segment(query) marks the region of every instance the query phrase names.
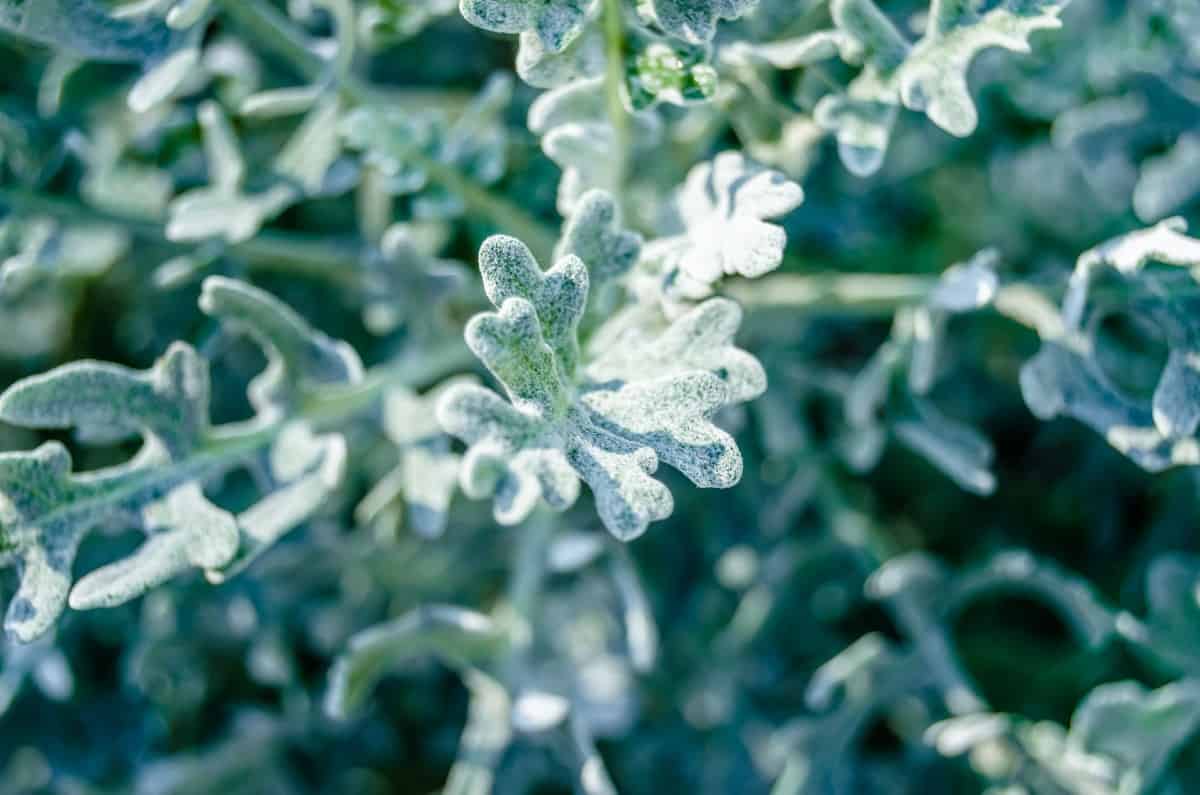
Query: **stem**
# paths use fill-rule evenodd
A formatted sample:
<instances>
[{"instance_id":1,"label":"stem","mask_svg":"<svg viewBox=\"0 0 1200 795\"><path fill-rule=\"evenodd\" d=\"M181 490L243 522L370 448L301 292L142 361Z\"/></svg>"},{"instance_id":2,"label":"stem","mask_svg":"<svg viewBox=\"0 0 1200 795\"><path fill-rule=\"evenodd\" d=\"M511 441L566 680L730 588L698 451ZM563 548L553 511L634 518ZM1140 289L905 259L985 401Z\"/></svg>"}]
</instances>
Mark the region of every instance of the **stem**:
<instances>
[{"instance_id":1,"label":"stem","mask_svg":"<svg viewBox=\"0 0 1200 795\"><path fill-rule=\"evenodd\" d=\"M762 309L782 309L835 312L843 314L890 315L901 307L919 304L927 300L940 281L940 277L931 275L905 275L884 273L826 274L789 274L774 275L752 281L743 279L729 281L724 286L724 294L747 307ZM1062 326L1058 309L1051 298L1027 284L1015 283L1000 287L990 306L999 314L1037 332L1041 337L1055 337Z\"/></svg>"},{"instance_id":2,"label":"stem","mask_svg":"<svg viewBox=\"0 0 1200 795\"><path fill-rule=\"evenodd\" d=\"M355 281L353 271L338 265L348 261L357 262L363 249L358 241L346 239L339 240L281 232L263 231L250 240L229 246L229 252L244 258L253 269L299 273L330 280L349 283ZM72 199L44 194L17 188L0 186L0 203L19 213L51 216L63 221L85 224L102 224L122 227L137 237L179 250L192 250L195 246L168 240L165 236L163 221L128 216L84 205Z\"/></svg>"},{"instance_id":3,"label":"stem","mask_svg":"<svg viewBox=\"0 0 1200 795\"><path fill-rule=\"evenodd\" d=\"M614 152L611 166L613 175L613 191L619 206L622 204L623 189L627 174L630 139L629 117L622 100L622 86L624 79L624 33L622 17L622 0L603 0L603 17L606 57L605 88L607 111L614 137Z\"/></svg>"},{"instance_id":4,"label":"stem","mask_svg":"<svg viewBox=\"0 0 1200 795\"><path fill-rule=\"evenodd\" d=\"M488 218L499 228L521 237L543 262L550 258L556 236L540 221L516 204L472 182L456 168L414 150L410 156L415 165L427 172L431 179L459 197L466 205ZM219 0L221 6L234 22L264 46L289 62L303 77L314 82L329 78L328 63L313 51L303 33L283 14L260 0ZM347 73L339 78L339 90L349 99L358 104L386 104L389 100L387 93L376 88L352 74Z\"/></svg>"}]
</instances>

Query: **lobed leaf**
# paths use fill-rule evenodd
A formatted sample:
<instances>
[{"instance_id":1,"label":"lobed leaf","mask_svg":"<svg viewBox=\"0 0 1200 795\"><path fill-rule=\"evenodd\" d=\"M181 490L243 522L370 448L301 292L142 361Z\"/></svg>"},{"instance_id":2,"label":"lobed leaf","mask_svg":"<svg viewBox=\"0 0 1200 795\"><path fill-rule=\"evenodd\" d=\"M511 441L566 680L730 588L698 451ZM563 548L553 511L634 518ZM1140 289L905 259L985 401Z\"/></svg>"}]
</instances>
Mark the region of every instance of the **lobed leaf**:
<instances>
[{"instance_id":1,"label":"lobed leaf","mask_svg":"<svg viewBox=\"0 0 1200 795\"><path fill-rule=\"evenodd\" d=\"M617 538L631 539L671 512L673 503L667 489L652 477L661 458L702 487L729 487L740 479L742 462L734 441L708 419L721 406L761 390L761 368L728 344L740 315L724 301L703 308L646 345L644 357L607 363L597 377L585 366L577 375L573 366L579 354L575 331L587 297L588 275L580 260L570 255L544 274L522 244L510 238L492 237L481 247L480 260L486 291L500 311L478 314L468 325L465 335L469 346L504 387L510 403L483 387L465 385L449 390L438 405L438 419L445 430L468 444L460 482L467 496L495 495L495 518L506 525L523 520L541 499L558 511L570 506L578 495L580 478L591 486L602 521ZM674 353L684 358L667 366L634 371L628 362L665 360ZM729 369L728 381L704 368ZM714 329L701 328L705 320L722 320ZM703 342L719 343L716 351L702 351Z\"/></svg>"}]
</instances>

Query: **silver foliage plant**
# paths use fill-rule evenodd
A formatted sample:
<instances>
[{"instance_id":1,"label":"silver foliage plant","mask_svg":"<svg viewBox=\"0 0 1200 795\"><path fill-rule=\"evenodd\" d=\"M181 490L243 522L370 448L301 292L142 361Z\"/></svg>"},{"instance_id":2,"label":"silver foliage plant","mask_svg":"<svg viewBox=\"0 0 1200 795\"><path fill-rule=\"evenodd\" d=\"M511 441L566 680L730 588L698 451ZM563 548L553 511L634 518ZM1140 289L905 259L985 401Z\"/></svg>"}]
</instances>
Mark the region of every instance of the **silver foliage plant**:
<instances>
[{"instance_id":1,"label":"silver foliage plant","mask_svg":"<svg viewBox=\"0 0 1200 795\"><path fill-rule=\"evenodd\" d=\"M1186 0L298 0L0 0L0 50L13 67L0 108L0 400L0 594L7 600L0 660L0 792L441 792L454 795L543 791L805 795L981 792L1011 795L1173 795L1200 790L1200 554L1193 528L1200 422L1200 240L1187 232L1200 218L1200 13ZM120 729L103 749L45 728L112 720Z\"/></svg>"}]
</instances>

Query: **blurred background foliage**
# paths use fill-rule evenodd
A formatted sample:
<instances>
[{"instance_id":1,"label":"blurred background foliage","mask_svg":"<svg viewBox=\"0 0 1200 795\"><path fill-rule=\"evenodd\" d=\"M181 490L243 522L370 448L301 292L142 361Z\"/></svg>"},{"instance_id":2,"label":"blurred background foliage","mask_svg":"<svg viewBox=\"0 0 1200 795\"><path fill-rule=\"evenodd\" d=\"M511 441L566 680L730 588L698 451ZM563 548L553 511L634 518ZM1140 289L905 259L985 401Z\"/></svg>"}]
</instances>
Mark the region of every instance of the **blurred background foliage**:
<instances>
[{"instance_id":1,"label":"blurred background foliage","mask_svg":"<svg viewBox=\"0 0 1200 795\"><path fill-rule=\"evenodd\" d=\"M1021 399L1020 368L1039 350L1039 334L995 310L950 314L930 401L992 442L995 489L966 489L904 443L856 456L854 446L884 443L845 418L845 392L946 268L991 248L1001 283L1031 285L1057 304L1080 252L1171 215L1196 222L1200 196L1200 11L1192 0L1072 0L1060 29L1036 32L1031 54L986 50L968 72L981 123L972 136L956 139L914 112L900 113L882 167L867 178L850 173L812 118L823 81L845 82L840 66L787 69L722 56L724 43L775 40L819 28L829 12L815 0L762 0L749 15L720 25L710 62L718 75L712 102L657 106L663 129L632 156L626 223L653 234L665 198L697 161L738 148L803 184L805 203L782 221L789 239L781 274L902 276L877 283L880 300L773 301L766 283L732 283L747 312L738 343L764 362L771 386L765 397L722 414L746 458L742 483L722 494L694 490L675 471L662 474L677 499L674 514L626 548L607 538L589 506L574 508L540 539L550 562L537 608L539 677L587 679L596 689L590 727L618 792L715 793L1195 792L1200 786L1200 570L1193 466L1148 473L1074 419L1038 420ZM213 419L247 417L245 386L264 362L254 346L222 336L195 304L203 275L237 275L269 290L327 334L350 342L369 367L453 336L484 301L472 263L486 233L517 231L430 175L443 162L553 231L559 171L525 123L538 90L513 77L514 41L467 25L454 5L434 0L355 0L353 73L373 92L367 105L396 118L364 120L347 147L280 161L300 119L285 96L249 101L261 92L311 84L310 68L264 37L238 2L216 2L197 22L103 51L85 16L120 9L94 1L26 0L60 15L50 41L6 22L23 4L0 2L0 286L0 383L71 361L96 358L146 368L175 339L215 356ZM503 600L526 527L495 527L487 505L456 496L443 536L426 539L394 515L355 522L354 507L393 462L394 446L367 420L346 428L353 455L344 489L244 574L216 587L190 576L116 609L66 613L51 636L26 646L7 640L0 658L0 793L438 792L455 760L470 690L448 666L422 659L383 679L357 717L338 722L322 711L330 668L354 632L427 603L454 603L485 611ZM200 118L207 102L224 109L245 161L237 195L263 196L280 184L304 186L247 234L171 232L171 197L213 184ZM1131 394L1149 394L1167 357L1167 344L1133 308L1099 327L1096 354ZM495 792L549 794L582 788L564 749L534 732L499 760ZM73 438L0 427L6 450L60 437L84 470L122 460L134 447L81 447ZM325 6L297 0L267 8L327 49L341 32ZM1109 755L1094 787L1077 774L1054 775L1056 742ZM417 140L422 161L357 156L358 132ZM629 611L644 610L658 631L654 666L637 665L626 636ZM132 550L136 534L116 532L85 541L78 566L86 570ZM161 100L146 82L163 61L152 49L196 52ZM924 1L879 4L897 24L917 25L930 11ZM221 486L234 504L254 489L234 474ZM306 183L303 164L327 156L330 168ZM1128 680L1160 695L1095 689ZM435 314L421 305L448 294ZM890 422L882 402L871 422Z\"/></svg>"}]
</instances>

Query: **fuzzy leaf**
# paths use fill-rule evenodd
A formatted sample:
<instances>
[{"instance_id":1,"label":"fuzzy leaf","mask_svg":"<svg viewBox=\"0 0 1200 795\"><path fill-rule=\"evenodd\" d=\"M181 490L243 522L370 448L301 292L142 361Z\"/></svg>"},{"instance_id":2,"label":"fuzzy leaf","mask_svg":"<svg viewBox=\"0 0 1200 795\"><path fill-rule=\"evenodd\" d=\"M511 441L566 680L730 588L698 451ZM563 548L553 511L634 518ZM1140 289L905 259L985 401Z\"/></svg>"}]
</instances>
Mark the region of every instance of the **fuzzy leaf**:
<instances>
[{"instance_id":1,"label":"fuzzy leaf","mask_svg":"<svg viewBox=\"0 0 1200 795\"><path fill-rule=\"evenodd\" d=\"M967 86L967 72L975 56L984 49L998 47L1020 53L1030 52L1029 37L1033 32L1061 27L1058 17L1067 0L1007 0L989 4L982 13L975 3L964 0L934 0L925 35L913 48L898 71L898 85L901 98L907 108L925 112L931 121L950 134L961 137L971 134L977 126L978 116Z\"/></svg>"},{"instance_id":2,"label":"fuzzy leaf","mask_svg":"<svg viewBox=\"0 0 1200 795\"><path fill-rule=\"evenodd\" d=\"M783 228L766 220L784 216L800 204L804 196L801 188L782 174L754 163L738 152L728 151L716 156L713 161L696 166L689 173L678 198L678 208L686 229L686 235L656 244L667 253L668 264L699 285L709 285L726 275L739 275L749 278L759 277L779 267L787 239Z\"/></svg>"},{"instance_id":3,"label":"fuzzy leaf","mask_svg":"<svg viewBox=\"0 0 1200 795\"><path fill-rule=\"evenodd\" d=\"M362 379L362 365L356 353L347 343L333 339L314 329L296 312L266 292L236 280L213 276L204 281L200 301L201 309L230 329L249 334L269 358L267 366L251 383L249 390L252 405L261 412L274 411L322 386L334 384L352 384Z\"/></svg>"},{"instance_id":4,"label":"fuzzy leaf","mask_svg":"<svg viewBox=\"0 0 1200 795\"><path fill-rule=\"evenodd\" d=\"M977 112L968 90L967 73L977 53L994 46L1021 53L1030 52L1029 35L1039 30L1057 28L1064 0L1003 0L983 8L964 0L934 0L924 34L912 45L872 0L833 0L831 13L837 32L855 42L857 46L837 45L840 57L851 64L863 62L863 69L845 90L822 97L813 114L819 126L835 134L843 164L857 176L869 176L882 165L899 105L925 112L929 119L948 133L961 137L971 134L977 125ZM834 40L822 40L813 57L827 53ZM803 58L793 58L799 66L808 62Z\"/></svg>"},{"instance_id":5,"label":"fuzzy leaf","mask_svg":"<svg viewBox=\"0 0 1200 795\"><path fill-rule=\"evenodd\" d=\"M587 267L593 291L627 273L637 261L641 248L642 240L640 235L621 227L617 206L610 193L593 189L580 197L563 228L562 236L554 252L556 260L573 254Z\"/></svg>"},{"instance_id":6,"label":"fuzzy leaf","mask_svg":"<svg viewBox=\"0 0 1200 795\"><path fill-rule=\"evenodd\" d=\"M265 293L231 280L215 278L206 281L203 304L217 318L249 329L267 350L269 379L260 375L256 397L260 413L252 422L214 428L208 424L209 371L193 348L177 342L146 372L100 362L76 362L18 382L0 395L0 421L35 428L74 428L82 441L113 442L137 433L143 439L141 450L123 465L73 474L71 457L61 444L49 441L33 451L0 454L0 556L19 567L19 588L8 608L5 629L25 643L48 630L68 602L78 610L120 604L192 567L203 568L217 581L241 569L272 542L315 512L341 478L346 446L340 435L315 436L301 423L272 430L284 384L305 393L319 384L342 384L359 377L358 359L349 348L314 332L295 313ZM202 489L205 482L254 459L266 447L267 495L236 517L208 501ZM149 536L133 554L88 573L72 588L72 565L80 542L93 528L133 524Z\"/></svg>"},{"instance_id":7,"label":"fuzzy leaf","mask_svg":"<svg viewBox=\"0 0 1200 795\"><path fill-rule=\"evenodd\" d=\"M707 419L731 398L731 388L718 376L699 367L683 365L669 371L594 382L566 370L578 349L574 333L587 296L588 274L578 259L569 256L544 275L522 244L510 238L494 237L486 241L479 255L486 289L499 311L477 315L466 327L467 344L503 385L510 402L482 387L464 386L450 390L438 405L438 419L445 430L469 444L462 468L462 488L469 497L495 494L495 519L506 525L523 520L541 499L558 511L570 506L577 497L581 478L591 486L602 521L617 538L630 539L644 531L649 522L669 516L673 504L667 488L651 477L661 458L703 487L729 487L741 477L741 456L731 438ZM660 351L684 347L695 334L684 327L668 335ZM742 361L727 351L720 355Z\"/></svg>"},{"instance_id":8,"label":"fuzzy leaf","mask_svg":"<svg viewBox=\"0 0 1200 795\"><path fill-rule=\"evenodd\" d=\"M1193 677L1200 676L1200 561L1179 555L1164 555L1153 561L1148 570L1146 596L1149 616L1143 622L1126 613L1119 615L1116 629L1130 642L1172 668Z\"/></svg>"},{"instance_id":9,"label":"fuzzy leaf","mask_svg":"<svg viewBox=\"0 0 1200 795\"><path fill-rule=\"evenodd\" d=\"M433 656L449 664L463 666L486 660L501 650L508 641L503 629L487 616L467 609L446 605L431 605L418 608L392 621L369 628L351 637L347 650L336 661L330 673L330 682L325 701L325 712L336 719L348 718L359 709L374 686L389 670L407 661Z\"/></svg>"},{"instance_id":10,"label":"fuzzy leaf","mask_svg":"<svg viewBox=\"0 0 1200 795\"><path fill-rule=\"evenodd\" d=\"M1074 713L1067 739L1068 749L1094 757L1098 756L1118 763L1117 791L1124 793L1142 792L1148 783L1142 773L1160 770L1173 754L1200 729L1200 684L1193 680L1183 680L1149 691L1141 684L1131 681L1101 685L1089 693Z\"/></svg>"},{"instance_id":11,"label":"fuzzy leaf","mask_svg":"<svg viewBox=\"0 0 1200 795\"><path fill-rule=\"evenodd\" d=\"M1193 270L1200 262L1200 241L1186 236L1181 219L1169 219L1151 228L1115 238L1080 256L1062 304L1063 328L1044 339L1041 351L1022 367L1020 382L1025 401L1035 415L1045 420L1061 414L1076 418L1105 436L1109 443L1147 470L1158 471L1172 466L1200 463L1200 447L1193 435L1200 423L1200 327L1194 321L1200 302L1200 285ZM1115 385L1096 357L1095 320L1114 308L1103 295L1093 296L1093 284L1105 276L1114 276L1122 286L1122 306L1160 330L1171 351L1149 402L1138 398Z\"/></svg>"},{"instance_id":12,"label":"fuzzy leaf","mask_svg":"<svg viewBox=\"0 0 1200 795\"><path fill-rule=\"evenodd\" d=\"M569 45L580 33L587 16L590 0L460 0L460 12L469 23L483 29L498 33L515 34L530 31L536 34L543 47L550 52L559 52Z\"/></svg>"},{"instance_id":13,"label":"fuzzy leaf","mask_svg":"<svg viewBox=\"0 0 1200 795\"><path fill-rule=\"evenodd\" d=\"M653 0L654 13L661 27L666 33L694 44L703 44L711 41L715 33L718 19L733 20L747 13L757 4L757 0Z\"/></svg>"},{"instance_id":14,"label":"fuzzy leaf","mask_svg":"<svg viewBox=\"0 0 1200 795\"><path fill-rule=\"evenodd\" d=\"M0 31L46 45L59 52L86 59L117 62L142 62L160 57L172 47L176 35L155 15L146 15L139 18L114 18L108 4L94 0L39 0L33 3L22 0L1 0L0 5Z\"/></svg>"}]
</instances>

